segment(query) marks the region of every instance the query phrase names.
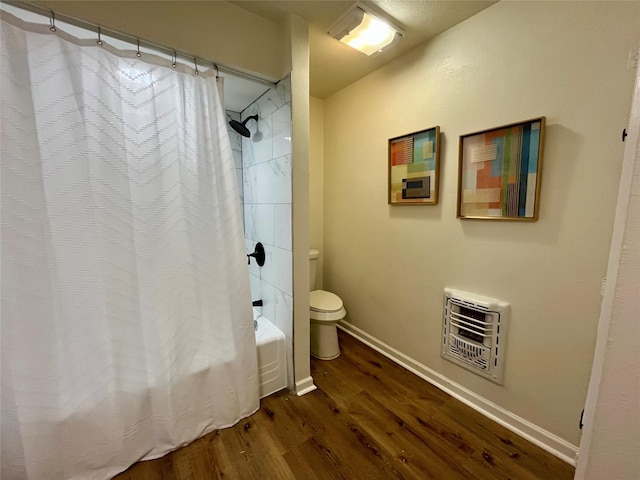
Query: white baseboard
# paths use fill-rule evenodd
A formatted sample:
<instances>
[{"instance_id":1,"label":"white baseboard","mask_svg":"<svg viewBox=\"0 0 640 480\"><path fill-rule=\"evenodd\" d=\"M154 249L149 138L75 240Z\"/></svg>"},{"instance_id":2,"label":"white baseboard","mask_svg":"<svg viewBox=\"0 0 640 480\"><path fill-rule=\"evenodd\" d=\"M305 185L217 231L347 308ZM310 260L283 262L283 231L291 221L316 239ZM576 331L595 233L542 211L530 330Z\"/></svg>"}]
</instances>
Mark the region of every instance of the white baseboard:
<instances>
[{"instance_id":1,"label":"white baseboard","mask_svg":"<svg viewBox=\"0 0 640 480\"><path fill-rule=\"evenodd\" d=\"M575 466L578 452L578 447L522 418L482 397L402 353L358 328L341 319L338 323L339 328L398 364L455 398L508 429L571 465Z\"/></svg>"},{"instance_id":2,"label":"white baseboard","mask_svg":"<svg viewBox=\"0 0 640 480\"><path fill-rule=\"evenodd\" d=\"M295 392L297 396L302 396L318 388L315 385L311 376L309 376L299 381L295 382Z\"/></svg>"}]
</instances>

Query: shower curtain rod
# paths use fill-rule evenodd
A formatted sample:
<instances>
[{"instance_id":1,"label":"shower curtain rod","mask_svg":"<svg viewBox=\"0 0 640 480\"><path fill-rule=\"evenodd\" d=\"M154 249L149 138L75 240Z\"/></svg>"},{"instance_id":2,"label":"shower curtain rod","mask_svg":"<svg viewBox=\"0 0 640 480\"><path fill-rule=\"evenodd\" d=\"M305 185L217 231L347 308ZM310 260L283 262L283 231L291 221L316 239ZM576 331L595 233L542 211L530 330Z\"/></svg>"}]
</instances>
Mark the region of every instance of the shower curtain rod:
<instances>
[{"instance_id":1,"label":"shower curtain rod","mask_svg":"<svg viewBox=\"0 0 640 480\"><path fill-rule=\"evenodd\" d=\"M15 0L1 0L2 3L48 17L53 26L56 19L88 31L95 31L97 41L103 35L125 42L138 47L143 46L166 54L174 58L181 58L199 61L203 65L212 65L219 73L226 73L249 80L261 83L271 87L275 87L276 83L248 73L243 72L221 64L178 50L122 32L108 28L103 27L95 23L57 12L38 5L27 2Z\"/></svg>"}]
</instances>

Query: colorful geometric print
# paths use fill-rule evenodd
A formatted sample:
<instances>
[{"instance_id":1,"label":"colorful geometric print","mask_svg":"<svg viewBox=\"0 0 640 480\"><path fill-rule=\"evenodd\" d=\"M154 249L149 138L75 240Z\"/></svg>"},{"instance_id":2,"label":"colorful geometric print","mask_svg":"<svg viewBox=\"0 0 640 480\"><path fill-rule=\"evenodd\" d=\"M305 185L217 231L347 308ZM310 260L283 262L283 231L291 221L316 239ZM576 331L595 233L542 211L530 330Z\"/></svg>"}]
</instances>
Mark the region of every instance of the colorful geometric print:
<instances>
[{"instance_id":1,"label":"colorful geometric print","mask_svg":"<svg viewBox=\"0 0 640 480\"><path fill-rule=\"evenodd\" d=\"M390 203L414 203L421 201L433 203L434 196L436 167L436 128L404 137L391 140L389 144L390 160Z\"/></svg>"},{"instance_id":2,"label":"colorful geometric print","mask_svg":"<svg viewBox=\"0 0 640 480\"><path fill-rule=\"evenodd\" d=\"M424 177L415 178L407 179L403 179L402 186L402 198L407 199L430 198L430 179L429 175Z\"/></svg>"},{"instance_id":3,"label":"colorful geometric print","mask_svg":"<svg viewBox=\"0 0 640 480\"><path fill-rule=\"evenodd\" d=\"M392 166L403 165L413 162L413 137L407 137L400 139L391 142L391 154Z\"/></svg>"},{"instance_id":4,"label":"colorful geometric print","mask_svg":"<svg viewBox=\"0 0 640 480\"><path fill-rule=\"evenodd\" d=\"M533 218L536 194L539 154L539 146L541 122L537 120L532 122L471 136L464 138L464 178L461 207L461 215L466 216L484 216Z\"/></svg>"}]
</instances>

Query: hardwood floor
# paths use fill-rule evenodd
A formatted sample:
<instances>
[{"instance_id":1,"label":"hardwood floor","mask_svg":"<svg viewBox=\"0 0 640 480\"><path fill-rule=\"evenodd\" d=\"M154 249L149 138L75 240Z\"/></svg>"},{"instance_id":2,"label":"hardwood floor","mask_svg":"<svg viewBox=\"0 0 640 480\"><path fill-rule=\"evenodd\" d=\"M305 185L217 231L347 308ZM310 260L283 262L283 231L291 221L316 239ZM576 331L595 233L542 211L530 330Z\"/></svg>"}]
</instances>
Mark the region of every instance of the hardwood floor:
<instances>
[{"instance_id":1,"label":"hardwood floor","mask_svg":"<svg viewBox=\"0 0 640 480\"><path fill-rule=\"evenodd\" d=\"M344 333L340 332L341 356L332 361L311 360L312 376L319 389L300 398L283 390L262 400L260 410L231 428L216 431L160 459L138 463L114 478L122 480L296 479L304 480L345 479L411 479L466 480L521 479L560 480L573 478L574 468L466 406Z\"/></svg>"}]
</instances>

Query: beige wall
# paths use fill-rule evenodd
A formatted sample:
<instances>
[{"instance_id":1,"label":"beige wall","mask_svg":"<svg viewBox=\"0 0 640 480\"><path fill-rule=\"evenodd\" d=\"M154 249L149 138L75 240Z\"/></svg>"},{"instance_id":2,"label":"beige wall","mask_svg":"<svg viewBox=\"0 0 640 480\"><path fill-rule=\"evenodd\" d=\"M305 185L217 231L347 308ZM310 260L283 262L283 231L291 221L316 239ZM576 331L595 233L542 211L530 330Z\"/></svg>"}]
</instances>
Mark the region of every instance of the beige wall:
<instances>
[{"instance_id":1,"label":"beige wall","mask_svg":"<svg viewBox=\"0 0 640 480\"><path fill-rule=\"evenodd\" d=\"M606 270L623 149L619 136L628 119L634 72L626 68L629 50L638 46L640 2L500 2L324 101L324 286L344 298L349 323L490 401L577 446L579 439L578 420L584 404L591 366L601 299L601 283ZM548 118L539 220L535 223L456 220L458 135L544 115ZM442 359L439 354L443 288L447 286L503 299L511 303L511 321L507 348L505 386L496 385ZM443 133L440 203L436 206L387 206L387 138L439 125Z\"/></svg>"},{"instance_id":2,"label":"beige wall","mask_svg":"<svg viewBox=\"0 0 640 480\"><path fill-rule=\"evenodd\" d=\"M291 105L292 127L292 229L293 251L293 351L295 391L299 396L316 388L310 375L309 279L309 163L310 148L309 57L308 24L300 17L290 14L287 20L291 49Z\"/></svg>"},{"instance_id":3,"label":"beige wall","mask_svg":"<svg viewBox=\"0 0 640 480\"><path fill-rule=\"evenodd\" d=\"M53 10L172 48L248 73L252 73L273 81L280 80L290 72L290 60L284 45L283 26L251 13L227 2L220 1L41 1L37 3Z\"/></svg>"},{"instance_id":4,"label":"beige wall","mask_svg":"<svg viewBox=\"0 0 640 480\"><path fill-rule=\"evenodd\" d=\"M309 214L309 228L310 248L318 249L322 253L318 261L316 279L316 289L322 289L323 235L323 206L324 196L323 192L324 184L324 168L323 164L324 158L324 102L316 97L310 97L310 130L312 133L310 140L311 144L309 167L309 201L310 205Z\"/></svg>"}]
</instances>

